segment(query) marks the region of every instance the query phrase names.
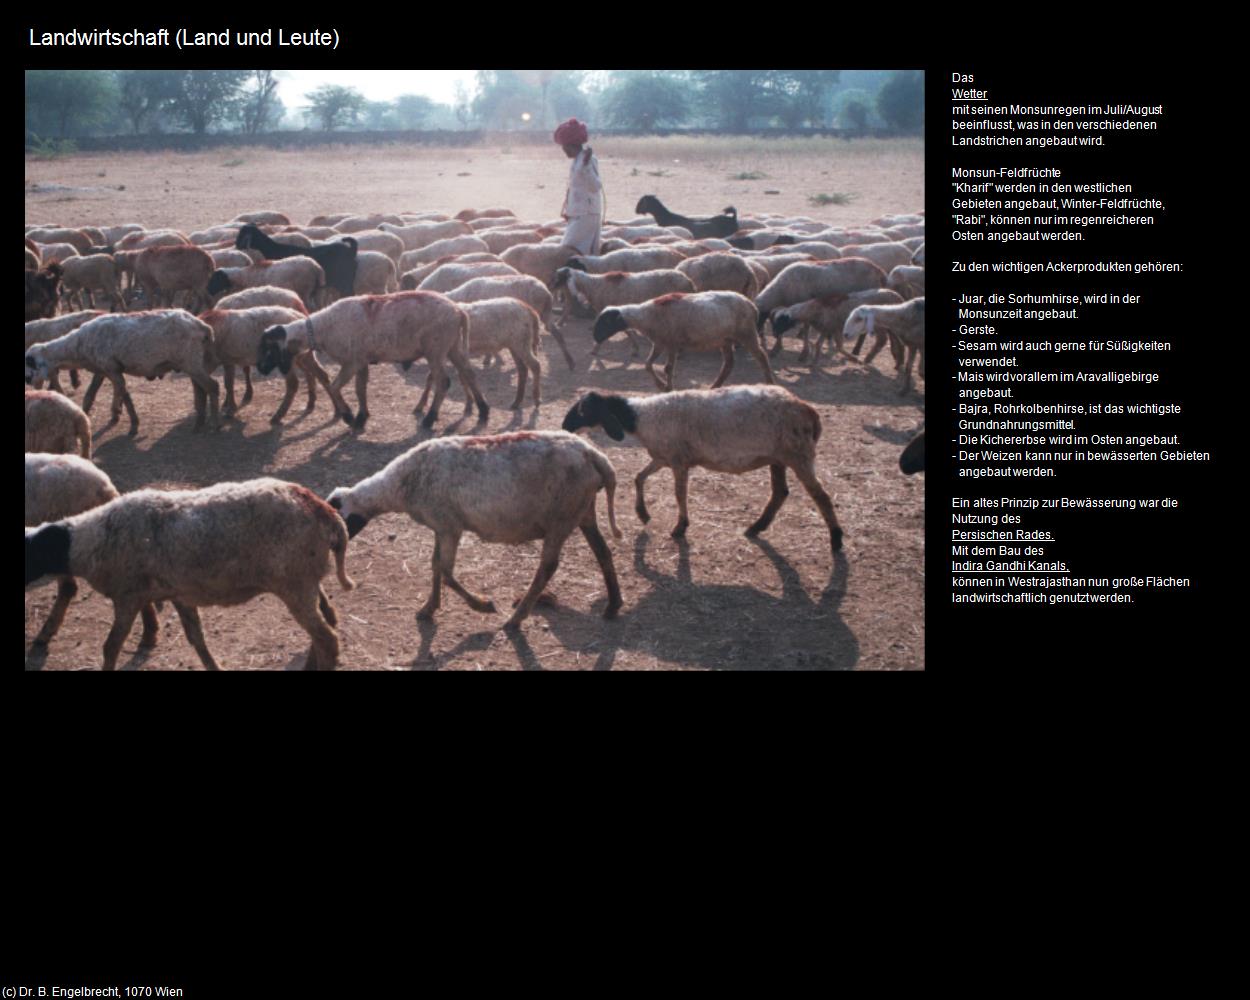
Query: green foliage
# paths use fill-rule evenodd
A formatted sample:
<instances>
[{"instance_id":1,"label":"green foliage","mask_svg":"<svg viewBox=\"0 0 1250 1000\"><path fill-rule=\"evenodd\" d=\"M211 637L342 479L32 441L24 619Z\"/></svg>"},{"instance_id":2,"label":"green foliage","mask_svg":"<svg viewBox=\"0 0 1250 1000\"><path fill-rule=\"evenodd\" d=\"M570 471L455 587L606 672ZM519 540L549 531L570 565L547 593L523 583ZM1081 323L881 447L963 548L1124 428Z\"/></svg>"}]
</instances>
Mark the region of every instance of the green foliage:
<instances>
[{"instance_id":1,"label":"green foliage","mask_svg":"<svg viewBox=\"0 0 1250 1000\"><path fill-rule=\"evenodd\" d=\"M834 121L839 127L863 130L867 127L873 108L872 96L867 92L859 89L848 89L839 93L834 103Z\"/></svg>"},{"instance_id":2,"label":"green foliage","mask_svg":"<svg viewBox=\"0 0 1250 1000\"><path fill-rule=\"evenodd\" d=\"M330 131L342 125L355 124L368 103L364 95L354 88L336 85L325 84L308 93L309 104L305 110L309 116L319 122L323 131Z\"/></svg>"},{"instance_id":3,"label":"green foliage","mask_svg":"<svg viewBox=\"0 0 1250 1000\"><path fill-rule=\"evenodd\" d=\"M915 131L923 122L924 100L924 71L901 71L894 73L882 86L877 97L877 109L882 118L893 127L907 131Z\"/></svg>"},{"instance_id":4,"label":"green foliage","mask_svg":"<svg viewBox=\"0 0 1250 1000\"><path fill-rule=\"evenodd\" d=\"M51 71L29 70L25 74L26 133L48 136L51 132L62 138L72 134L83 134L107 119L109 112L117 106L117 84L113 74L105 71Z\"/></svg>"},{"instance_id":5,"label":"green foliage","mask_svg":"<svg viewBox=\"0 0 1250 1000\"><path fill-rule=\"evenodd\" d=\"M141 134L145 128L156 121L161 113L177 94L180 75L178 71L127 70L117 72L117 84L119 92L119 106L134 134Z\"/></svg>"},{"instance_id":6,"label":"green foliage","mask_svg":"<svg viewBox=\"0 0 1250 1000\"><path fill-rule=\"evenodd\" d=\"M169 103L169 110L177 121L198 135L206 134L213 126L232 119L238 112L238 97L249 76L247 70L186 70L178 73L176 93Z\"/></svg>"},{"instance_id":7,"label":"green foliage","mask_svg":"<svg viewBox=\"0 0 1250 1000\"><path fill-rule=\"evenodd\" d=\"M239 116L243 131L248 134L255 134L275 128L282 118L284 110L282 102L276 95L279 84L272 70L253 70L248 75L248 88L241 93L238 102Z\"/></svg>"},{"instance_id":8,"label":"green foliage","mask_svg":"<svg viewBox=\"0 0 1250 1000\"><path fill-rule=\"evenodd\" d=\"M28 141L28 151L36 158L42 160L52 160L77 151L77 144L71 139L55 139L49 138L43 139L32 134Z\"/></svg>"},{"instance_id":9,"label":"green foliage","mask_svg":"<svg viewBox=\"0 0 1250 1000\"><path fill-rule=\"evenodd\" d=\"M695 93L688 78L675 73L659 71L625 71L613 74L609 85L601 98L599 107L606 124L634 129L654 129L665 124L673 126L685 120L694 101Z\"/></svg>"},{"instance_id":10,"label":"green foliage","mask_svg":"<svg viewBox=\"0 0 1250 1000\"><path fill-rule=\"evenodd\" d=\"M422 129L437 107L432 99L423 95L406 94L394 99L394 116L400 129L413 130Z\"/></svg>"}]
</instances>

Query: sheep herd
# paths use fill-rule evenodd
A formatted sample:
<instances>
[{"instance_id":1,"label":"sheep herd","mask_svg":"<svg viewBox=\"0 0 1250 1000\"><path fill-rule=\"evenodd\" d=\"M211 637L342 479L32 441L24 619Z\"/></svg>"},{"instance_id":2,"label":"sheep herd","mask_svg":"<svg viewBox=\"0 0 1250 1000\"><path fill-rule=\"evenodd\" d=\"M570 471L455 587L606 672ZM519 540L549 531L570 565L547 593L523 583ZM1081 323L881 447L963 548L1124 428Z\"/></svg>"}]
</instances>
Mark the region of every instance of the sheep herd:
<instances>
[{"instance_id":1,"label":"sheep herd","mask_svg":"<svg viewBox=\"0 0 1250 1000\"><path fill-rule=\"evenodd\" d=\"M429 620L440 607L443 583L476 612L496 614L492 598L466 589L454 573L463 534L506 545L542 542L538 568L504 627L515 631L543 597L569 537L579 529L600 569L607 596L604 619L627 611L610 545L597 525L597 496L603 490L612 536L621 539L615 516L616 469L587 436L592 428L645 449L650 461L635 478L635 514L647 524L646 478L671 468L679 519L670 534L680 540L691 523L687 489L691 468L736 475L769 467L772 495L746 535L767 529L788 497L787 474L793 472L823 519L835 559L845 536L815 457L823 427L816 409L779 384L772 366L786 334L802 336L801 361L819 367L825 341L842 360L856 362L865 339L874 338L865 365L889 344L898 374L898 396L912 394L915 355L924 376L924 213L881 217L857 229L833 227L808 218L725 213L704 219L675 215L650 194L637 203L638 217L605 224L599 256L585 256L562 244L563 222L527 222L505 209L316 217L300 227L278 211L251 212L191 234L126 225L78 228L26 226L26 435L25 552L27 589L56 581L57 599L33 646L51 643L83 578L113 604L113 624L103 642L103 668L111 671L137 617L143 618L142 647L157 642L157 607L169 600L203 666L217 670L196 609L275 594L310 638L307 669L333 669L340 660L338 617L321 582L333 570L346 590L349 541L385 512L402 512L433 533L430 587L417 619ZM435 428L456 380L475 433L427 439L352 486L340 486L323 499L302 485L268 477L179 491L142 489L120 495L93 457L90 411L105 380L112 388L111 425L125 412L134 436L141 422L125 379L183 373L192 385L196 432L216 430L253 399L252 370L282 375L286 392L269 422L281 426L303 380L311 412L321 383L349 448L368 433L370 367L385 363L406 370L425 363L424 390L418 400L384 399L388 411L410 405L426 430ZM517 375L511 410L522 409L529 379L534 408L541 406L544 346L550 337L571 371L623 331L658 389L651 396L585 391L567 411L560 430L489 433L490 410L471 359L501 366L509 355ZM674 371L682 355L717 351L723 362L709 389L674 390ZM740 347L760 368L754 384L725 387ZM899 468L909 474L923 469L923 435L907 449ZM81 369L90 379L80 407L66 396L61 373L77 388ZM591 337L569 343L566 335L571 317L591 321ZM235 378L240 369L245 387L236 402Z\"/></svg>"}]
</instances>

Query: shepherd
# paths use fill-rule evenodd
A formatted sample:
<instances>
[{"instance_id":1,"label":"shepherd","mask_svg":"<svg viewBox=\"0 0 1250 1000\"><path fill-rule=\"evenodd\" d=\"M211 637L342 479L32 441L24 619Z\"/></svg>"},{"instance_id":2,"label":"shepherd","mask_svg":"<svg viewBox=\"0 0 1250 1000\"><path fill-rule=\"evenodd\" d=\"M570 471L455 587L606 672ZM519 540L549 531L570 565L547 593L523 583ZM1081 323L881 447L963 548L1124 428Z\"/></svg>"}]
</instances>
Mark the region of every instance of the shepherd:
<instances>
[{"instance_id":1,"label":"shepherd","mask_svg":"<svg viewBox=\"0 0 1250 1000\"><path fill-rule=\"evenodd\" d=\"M592 150L584 145L588 138L588 128L574 117L557 126L553 137L572 161L568 187L560 216L568 222L562 245L574 247L580 255L598 255L603 214L603 196L597 161Z\"/></svg>"}]
</instances>

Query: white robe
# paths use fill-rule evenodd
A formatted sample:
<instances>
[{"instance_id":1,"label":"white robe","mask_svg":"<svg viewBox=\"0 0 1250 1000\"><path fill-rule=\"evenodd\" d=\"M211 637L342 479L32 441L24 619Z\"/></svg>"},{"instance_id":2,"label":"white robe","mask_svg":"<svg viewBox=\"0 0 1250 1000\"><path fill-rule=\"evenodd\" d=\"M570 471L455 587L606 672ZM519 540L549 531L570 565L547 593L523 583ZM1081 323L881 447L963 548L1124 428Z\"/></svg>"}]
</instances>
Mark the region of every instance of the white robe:
<instances>
[{"instance_id":1,"label":"white robe","mask_svg":"<svg viewBox=\"0 0 1250 1000\"><path fill-rule=\"evenodd\" d=\"M599 176L597 159L587 150L583 150L573 161L570 167L569 183L562 211L568 222L562 245L575 247L582 255L598 255L603 214L602 184Z\"/></svg>"}]
</instances>

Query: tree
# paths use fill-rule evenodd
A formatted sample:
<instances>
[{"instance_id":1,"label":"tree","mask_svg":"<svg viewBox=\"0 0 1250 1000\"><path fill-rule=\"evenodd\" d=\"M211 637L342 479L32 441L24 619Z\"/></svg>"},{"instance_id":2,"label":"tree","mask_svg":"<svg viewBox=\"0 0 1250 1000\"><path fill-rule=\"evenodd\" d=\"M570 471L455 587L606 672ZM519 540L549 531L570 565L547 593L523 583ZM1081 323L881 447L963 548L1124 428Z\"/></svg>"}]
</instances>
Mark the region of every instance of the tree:
<instances>
[{"instance_id":1,"label":"tree","mask_svg":"<svg viewBox=\"0 0 1250 1000\"><path fill-rule=\"evenodd\" d=\"M472 116L472 104L466 85L461 81L457 80L454 85L454 99L453 108L455 116L462 129L466 129Z\"/></svg>"},{"instance_id":2,"label":"tree","mask_svg":"<svg viewBox=\"0 0 1250 1000\"><path fill-rule=\"evenodd\" d=\"M877 109L882 118L892 127L905 131L915 131L923 121L924 95L924 71L900 71L895 73L882 85L877 97Z\"/></svg>"},{"instance_id":3,"label":"tree","mask_svg":"<svg viewBox=\"0 0 1250 1000\"><path fill-rule=\"evenodd\" d=\"M119 105L135 135L142 133L146 124L153 119L177 93L179 71L166 71L131 70L117 72L117 82L119 94Z\"/></svg>"},{"instance_id":4,"label":"tree","mask_svg":"<svg viewBox=\"0 0 1250 1000\"><path fill-rule=\"evenodd\" d=\"M320 122L323 130L330 131L343 124L354 124L367 104L365 96L354 88L335 85L325 84L308 93L309 104L306 108L306 113Z\"/></svg>"},{"instance_id":5,"label":"tree","mask_svg":"<svg viewBox=\"0 0 1250 1000\"><path fill-rule=\"evenodd\" d=\"M559 71L552 80L549 91L550 107L557 122L573 117L585 120L591 118L591 103L583 87L585 75L577 71Z\"/></svg>"},{"instance_id":6,"label":"tree","mask_svg":"<svg viewBox=\"0 0 1250 1000\"><path fill-rule=\"evenodd\" d=\"M774 79L774 86L783 96L780 114L787 127L796 128L804 125L819 126L824 124L828 93L838 82L841 72L834 70L791 70L779 72Z\"/></svg>"},{"instance_id":7,"label":"tree","mask_svg":"<svg viewBox=\"0 0 1250 1000\"><path fill-rule=\"evenodd\" d=\"M523 123L534 118L541 102L541 95L536 76L531 81L525 71L500 70L496 71L478 71L477 76L478 93L473 102L473 115L487 127L505 129L523 127Z\"/></svg>"},{"instance_id":8,"label":"tree","mask_svg":"<svg viewBox=\"0 0 1250 1000\"><path fill-rule=\"evenodd\" d=\"M872 111L873 103L871 95L866 91L858 89L848 89L839 93L835 101L834 120L840 127L862 130L866 128Z\"/></svg>"},{"instance_id":9,"label":"tree","mask_svg":"<svg viewBox=\"0 0 1250 1000\"><path fill-rule=\"evenodd\" d=\"M693 73L700 86L703 103L709 115L723 129L740 132L747 130L753 118L770 117L780 112L783 102L778 97L784 96L775 83L778 71L760 70L704 70Z\"/></svg>"},{"instance_id":10,"label":"tree","mask_svg":"<svg viewBox=\"0 0 1250 1000\"><path fill-rule=\"evenodd\" d=\"M236 116L238 112L238 95L250 73L245 70L186 70L179 74L175 95L170 102L170 109L178 121L198 135L205 134L212 127Z\"/></svg>"},{"instance_id":11,"label":"tree","mask_svg":"<svg viewBox=\"0 0 1250 1000\"><path fill-rule=\"evenodd\" d=\"M104 119L117 102L117 83L112 73L104 71L42 71L32 70L25 73L26 129L28 133L45 135L54 130L58 136L65 137L72 131L78 134Z\"/></svg>"},{"instance_id":12,"label":"tree","mask_svg":"<svg viewBox=\"0 0 1250 1000\"><path fill-rule=\"evenodd\" d=\"M639 71L614 74L600 100L600 110L607 124L630 128L652 130L665 123L672 125L680 124L687 116L691 102L688 82L670 73L659 71Z\"/></svg>"},{"instance_id":13,"label":"tree","mask_svg":"<svg viewBox=\"0 0 1250 1000\"><path fill-rule=\"evenodd\" d=\"M407 130L418 130L425 126L427 119L435 112L436 104L432 99L424 95L404 94L394 100L394 115L399 128Z\"/></svg>"},{"instance_id":14,"label":"tree","mask_svg":"<svg viewBox=\"0 0 1250 1000\"><path fill-rule=\"evenodd\" d=\"M253 70L249 75L250 89L244 92L240 100L240 115L244 132L253 135L276 126L282 115L282 105L276 94L278 83L272 70Z\"/></svg>"}]
</instances>

